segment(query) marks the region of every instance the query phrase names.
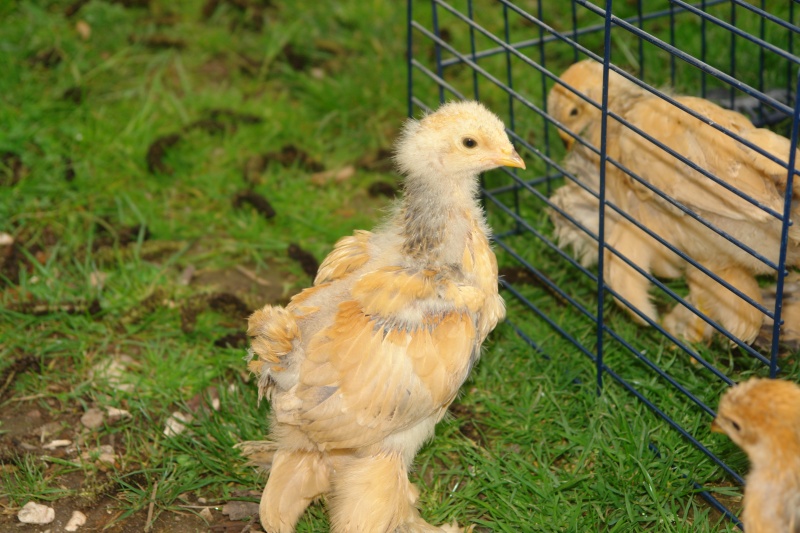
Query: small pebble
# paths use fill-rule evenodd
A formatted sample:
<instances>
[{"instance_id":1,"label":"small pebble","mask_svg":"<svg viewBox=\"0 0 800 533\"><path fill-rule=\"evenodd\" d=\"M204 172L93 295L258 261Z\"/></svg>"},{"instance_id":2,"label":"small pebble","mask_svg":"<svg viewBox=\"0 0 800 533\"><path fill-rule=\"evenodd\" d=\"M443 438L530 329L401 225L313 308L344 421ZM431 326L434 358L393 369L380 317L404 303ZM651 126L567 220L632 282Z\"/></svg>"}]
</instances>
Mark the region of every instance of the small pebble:
<instances>
[{"instance_id":1,"label":"small pebble","mask_svg":"<svg viewBox=\"0 0 800 533\"><path fill-rule=\"evenodd\" d=\"M190 415L175 411L167 420L165 424L165 428L163 432L165 436L170 437L183 433L186 429L186 425L192 421L193 417Z\"/></svg>"},{"instance_id":2,"label":"small pebble","mask_svg":"<svg viewBox=\"0 0 800 533\"><path fill-rule=\"evenodd\" d=\"M88 409L80 419L81 423L86 427L90 429L95 429L103 425L104 418L105 416L102 410L93 407L93 408Z\"/></svg>"},{"instance_id":3,"label":"small pebble","mask_svg":"<svg viewBox=\"0 0 800 533\"><path fill-rule=\"evenodd\" d=\"M42 446L45 450L52 450L57 448L64 447L68 446L72 444L72 440L62 439L57 439L59 440L54 440Z\"/></svg>"},{"instance_id":4,"label":"small pebble","mask_svg":"<svg viewBox=\"0 0 800 533\"><path fill-rule=\"evenodd\" d=\"M47 524L52 522L55 517L55 513L54 508L33 502L29 502L18 512L18 518L22 523L33 524Z\"/></svg>"},{"instance_id":5,"label":"small pebble","mask_svg":"<svg viewBox=\"0 0 800 533\"><path fill-rule=\"evenodd\" d=\"M65 531L72 532L77 531L78 528L86 523L87 519L86 515L79 511L73 511L72 515L65 527Z\"/></svg>"},{"instance_id":6,"label":"small pebble","mask_svg":"<svg viewBox=\"0 0 800 533\"><path fill-rule=\"evenodd\" d=\"M128 419L132 417L131 413L126 410L113 407L109 407L106 411L108 416L109 422L113 423L124 419Z\"/></svg>"}]
</instances>

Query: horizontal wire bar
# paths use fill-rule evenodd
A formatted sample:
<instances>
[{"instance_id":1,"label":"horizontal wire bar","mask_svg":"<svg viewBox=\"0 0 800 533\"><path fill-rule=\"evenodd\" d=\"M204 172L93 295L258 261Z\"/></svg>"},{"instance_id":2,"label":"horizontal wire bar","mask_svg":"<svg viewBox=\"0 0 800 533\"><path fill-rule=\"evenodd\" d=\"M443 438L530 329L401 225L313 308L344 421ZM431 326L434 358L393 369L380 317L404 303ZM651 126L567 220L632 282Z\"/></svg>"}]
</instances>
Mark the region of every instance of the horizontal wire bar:
<instances>
[{"instance_id":1,"label":"horizontal wire bar","mask_svg":"<svg viewBox=\"0 0 800 533\"><path fill-rule=\"evenodd\" d=\"M685 438L714 462L732 477L742 486L744 483L744 479L723 461L719 458L704 445L668 415L654 404L637 389L604 363L603 370L641 401L677 431Z\"/></svg>"},{"instance_id":2,"label":"horizontal wire bar","mask_svg":"<svg viewBox=\"0 0 800 533\"><path fill-rule=\"evenodd\" d=\"M625 261L633 268L657 287L674 299L678 305L684 305L711 325L749 354L763 362L769 363L765 357L715 323L710 318L649 273L645 271L612 248L607 247L614 253ZM606 290L640 317L723 381L729 384L733 384L727 377L687 345L643 313L626 299L613 289L605 285ZM596 284L598 281L596 275L581 265L548 238L535 229L524 219L499 200L483 189L484 196L497 206L529 233L531 233L588 277ZM533 191L536 196L551 207L555 207L549 200L537 191ZM528 268L534 268L515 253L514 257ZM555 292L569 300L570 299L562 290L552 287ZM588 316L596 320L593 315L581 307L581 311ZM497 241L499 236L494 236ZM611 329L608 333L614 333Z\"/></svg>"},{"instance_id":3,"label":"horizontal wire bar","mask_svg":"<svg viewBox=\"0 0 800 533\"><path fill-rule=\"evenodd\" d=\"M607 157L606 160L632 178L646 186L650 190L682 212L734 245L774 270L778 271L778 265L747 245L716 226L706 219L651 184L611 157ZM705 273L709 273L706 269L683 252L657 235L634 219L629 218L636 226L655 238L662 244L685 260ZM548 118L553 124L562 129L574 138L583 146L599 155L599 150L584 139L570 130L554 119ZM606 203L618 212L623 213L616 205L607 201ZM598 193L590 188L582 186L594 196L598 198ZM720 279L712 278L729 288L733 286L726 286ZM582 181L574 178L576 182Z\"/></svg>"},{"instance_id":4,"label":"horizontal wire bar","mask_svg":"<svg viewBox=\"0 0 800 533\"><path fill-rule=\"evenodd\" d=\"M603 370L641 401L683 436L740 484L744 483L742 477L733 470L678 423L644 396L641 392L610 368L607 364L602 364ZM574 337L551 319L549 315L540 309L511 285L505 283L502 285L527 307L533 311L557 332L575 346L593 362L596 362L596 356ZM715 415L712 410L712 417Z\"/></svg>"},{"instance_id":5,"label":"horizontal wire bar","mask_svg":"<svg viewBox=\"0 0 800 533\"><path fill-rule=\"evenodd\" d=\"M546 37L526 40L517 42L511 45L516 49L520 49L529 48L553 42L560 39L557 35L553 35ZM570 34L576 36L581 36L602 31L604 28L604 24L595 24L571 31ZM473 57L480 59L503 53L506 51L503 47L497 47L477 52ZM664 17L671 12L668 10L661 10L642 15L642 21L647 21ZM506 0L500 0L501 3L511 8L516 12L521 15L525 14L532 17L512 3ZM452 58L442 61L442 66L446 67L462 62L457 58ZM710 6L727 3L731 0L708 0L705 5ZM554 34L558 33L548 26L542 24L539 28L548 29ZM639 16L634 16L624 19L630 21L639 21Z\"/></svg>"},{"instance_id":6,"label":"horizontal wire bar","mask_svg":"<svg viewBox=\"0 0 800 533\"><path fill-rule=\"evenodd\" d=\"M696 268L752 306L770 318L774 318L774 312L753 299L681 250L671 243L632 217L613 203L607 200L606 205L684 260ZM564 175L580 186L599 200L598 193L592 189L580 179L573 175L556 162L540 153L540 157L560 171ZM739 244L740 248L747 252L751 249L709 223L708 227L734 244ZM668 289L664 288L665 292L694 311L708 322L708 318L682 299ZM563 211L555 206L546 198L525 182L520 181L525 187L538 197L563 214ZM509 132L511 136L517 139L527 148L529 144L514 132ZM704 219L689 209L686 213L702 223ZM763 262L777 270L777 266L765 258L763 258ZM634 267L651 280L656 279L637 267ZM752 250L751 255L760 259L764 256ZM730 338L742 346L747 346L728 333ZM615 251L614 254L627 260L623 255ZM590 236L597 240L597 236L587 231ZM654 282L661 287L660 282ZM757 352L752 353L757 356Z\"/></svg>"},{"instance_id":7,"label":"horizontal wire bar","mask_svg":"<svg viewBox=\"0 0 800 533\"><path fill-rule=\"evenodd\" d=\"M671 464L670 469L680 474L684 479L688 479L694 488L697 489L697 494L699 494L711 505L720 512L724 514L737 525L741 527L741 523L737 517L703 487L695 481L688 478L686 474L677 471L677 468ZM648 447L658 459L662 459L661 453L657 446L651 442Z\"/></svg>"},{"instance_id":8,"label":"horizontal wire bar","mask_svg":"<svg viewBox=\"0 0 800 533\"><path fill-rule=\"evenodd\" d=\"M737 517L715 497L701 485L684 474L679 474L684 478L688 479L699 495L718 511L723 514L737 525L741 527L741 523ZM550 356L529 336L515 323L507 318L506 323L511 326L517 335L537 352L546 360L551 360ZM580 343L573 342L573 344L587 356L592 362L596 362L596 357ZM742 477L726 468L724 463L714 461L741 483ZM504 285L504 289L509 290L513 295L519 299L524 299L518 291L507 285ZM660 459L661 455L657 448L652 443L648 446ZM556 329L560 334L564 334L563 330ZM711 456L716 457L713 451Z\"/></svg>"},{"instance_id":9,"label":"horizontal wire bar","mask_svg":"<svg viewBox=\"0 0 800 533\"><path fill-rule=\"evenodd\" d=\"M506 319L504 322L514 329L518 336L520 337L545 359L549 361L549 360L553 360L541 346L540 346L517 325L516 323L509 319ZM508 287L501 283L501 289L507 289Z\"/></svg>"},{"instance_id":10,"label":"horizontal wire bar","mask_svg":"<svg viewBox=\"0 0 800 533\"><path fill-rule=\"evenodd\" d=\"M672 385L676 389L690 399L703 410L714 418L715 412L698 398L681 385L671 376L629 343L615 331L605 325L603 330L610 335L626 349ZM495 238L495 242L510 255L524 266L534 272L540 280L548 279L518 254L502 239ZM548 286L555 292L565 299L577 309L597 325L597 318L554 283L550 282ZM696 359L722 381L730 386L734 385L733 381L698 355ZM680 344L675 337L657 326L674 344ZM511 284L503 282L505 287Z\"/></svg>"},{"instance_id":11,"label":"horizontal wire bar","mask_svg":"<svg viewBox=\"0 0 800 533\"><path fill-rule=\"evenodd\" d=\"M551 182L562 177L562 174L554 175L546 175L531 179L520 179L521 183L525 184L525 188L533 188L534 186L544 184L548 182ZM497 195L499 195L515 191L519 189L520 185L506 185L502 186L494 187L490 189L486 189L487 192Z\"/></svg>"},{"instance_id":12,"label":"horizontal wire bar","mask_svg":"<svg viewBox=\"0 0 800 533\"><path fill-rule=\"evenodd\" d=\"M611 17L615 25L624 29L653 44L693 66L736 88L782 112L788 116L794 111L788 106L766 94L709 65L704 62L668 43L630 24L612 14ZM599 15L605 17L604 10L584 0L573 0L595 12ZM786 53L796 63L800 62L799 57Z\"/></svg>"},{"instance_id":13,"label":"horizontal wire bar","mask_svg":"<svg viewBox=\"0 0 800 533\"><path fill-rule=\"evenodd\" d=\"M503 283L503 287L514 295L520 302L546 322L557 332L570 342L591 360L595 360L595 355L585 347L573 336L551 319L549 315L540 309L517 290L511 284Z\"/></svg>"},{"instance_id":14,"label":"horizontal wire bar","mask_svg":"<svg viewBox=\"0 0 800 533\"><path fill-rule=\"evenodd\" d=\"M569 303L592 321L597 324L597 317L591 313L591 312L543 274L522 257L508 244L502 239L494 239L494 242L520 263L534 274L540 282L546 284L553 291ZM504 281L505 286L510 284Z\"/></svg>"},{"instance_id":15,"label":"horizontal wire bar","mask_svg":"<svg viewBox=\"0 0 800 533\"><path fill-rule=\"evenodd\" d=\"M757 14L761 17L782 27L795 33L800 33L800 27L799 27L776 16L743 0L730 0L731 2L752 12Z\"/></svg>"},{"instance_id":16,"label":"horizontal wire bar","mask_svg":"<svg viewBox=\"0 0 800 533\"><path fill-rule=\"evenodd\" d=\"M458 98L463 100L466 99L463 94L439 76L415 59L412 59L411 63L415 67L427 75L440 86L446 89ZM425 106L425 110L428 112L432 111L432 108Z\"/></svg>"},{"instance_id":17,"label":"horizontal wire bar","mask_svg":"<svg viewBox=\"0 0 800 533\"><path fill-rule=\"evenodd\" d=\"M613 296L631 309L657 331L664 336L726 384L733 385L733 381L685 343L666 330L659 324L643 313L615 291L606 285L604 288ZM598 279L593 273L578 263L551 241L537 232L531 232L549 247L557 252L573 266L579 270L596 284ZM495 236L495 241L508 253L521 264L532 271L537 278L543 281L549 279L518 254L504 241L503 237ZM566 293L563 289L551 282L546 284L557 294L572 304L582 313L597 323L596 316L590 312ZM613 330L606 326L605 330L637 357L641 359L649 366L653 366L643 353L638 351ZM495 198L487 197L494 203L524 226L525 222ZM766 358L753 350L752 354L763 362L768 363ZM690 305L680 297L675 294L675 298L685 305ZM655 284L662 285L660 281L649 276ZM698 404L705 410L712 413L704 404ZM664 378L673 379L665 374ZM664 286L666 290L673 294L669 289ZM751 350L749 346L743 345Z\"/></svg>"},{"instance_id":18,"label":"horizontal wire bar","mask_svg":"<svg viewBox=\"0 0 800 533\"><path fill-rule=\"evenodd\" d=\"M800 64L800 57L791 54L782 49L731 24L705 12L690 4L681 0L670 0L671 2L680 6L684 9L711 23L728 31L733 34L761 47L781 57L797 64ZM794 27L794 31L799 30ZM584 0L576 0L580 2Z\"/></svg>"}]
</instances>

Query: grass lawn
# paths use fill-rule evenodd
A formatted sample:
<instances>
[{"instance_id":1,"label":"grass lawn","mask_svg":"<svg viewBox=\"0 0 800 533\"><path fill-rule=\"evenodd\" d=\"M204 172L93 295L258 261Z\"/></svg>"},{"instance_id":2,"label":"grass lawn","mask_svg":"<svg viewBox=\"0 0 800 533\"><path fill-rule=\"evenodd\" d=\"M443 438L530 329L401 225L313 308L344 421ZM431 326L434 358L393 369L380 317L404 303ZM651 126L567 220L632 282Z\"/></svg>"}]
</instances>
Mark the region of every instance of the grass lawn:
<instances>
[{"instance_id":1,"label":"grass lawn","mask_svg":"<svg viewBox=\"0 0 800 533\"><path fill-rule=\"evenodd\" d=\"M238 441L264 438L269 405L257 405L255 384L244 368L247 314L267 303L283 303L310 282L316 265L339 237L376 224L397 188L387 152L406 114L405 2L353 0L290 3L265 0L41 0L0 2L0 231L6 244L0 245L0 531L60 531L76 509L88 517L80 531L242 532L260 530L251 518L265 480L232 448ZM725 474L624 389L610 382L598 397L592 362L508 294L510 319L542 347L544 354L531 349L508 324L500 325L489 339L481 360L433 440L420 452L412 478L421 487L421 512L432 523L476 524L476 531L732 532L735 528L696 496L689 479L702 481L735 508L741 492ZM742 473L747 460L725 437L708 434L709 419L621 349L609 349L609 361ZM706 376L660 337L636 327L609 302L611 322L712 405L725 386ZM553 250L512 237L510 243L561 284L575 278ZM556 302L548 311L587 347L595 342L592 325ZM718 344L698 348L733 375L754 373L738 352ZM19 525L17 513L29 500L54 506L57 518L50 526ZM327 531L324 502L318 502L304 515L298 531ZM552 301L552 296L537 284L521 284L531 301ZM579 279L574 290L591 299L592 285ZM530 215L548 232L547 217L541 209ZM505 253L501 265L515 264Z\"/></svg>"}]
</instances>

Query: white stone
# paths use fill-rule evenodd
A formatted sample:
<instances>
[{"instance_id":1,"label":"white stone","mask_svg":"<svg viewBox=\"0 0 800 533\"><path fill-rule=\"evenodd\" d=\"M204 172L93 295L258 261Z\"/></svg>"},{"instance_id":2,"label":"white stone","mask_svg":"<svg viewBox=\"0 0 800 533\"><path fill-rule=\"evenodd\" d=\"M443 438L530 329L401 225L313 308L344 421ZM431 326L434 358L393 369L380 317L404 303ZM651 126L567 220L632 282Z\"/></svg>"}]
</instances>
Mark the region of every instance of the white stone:
<instances>
[{"instance_id":1,"label":"white stone","mask_svg":"<svg viewBox=\"0 0 800 533\"><path fill-rule=\"evenodd\" d=\"M61 447L65 447L72 444L72 440L62 439L57 439L59 440L54 440L42 446L44 449L51 450Z\"/></svg>"},{"instance_id":2,"label":"white stone","mask_svg":"<svg viewBox=\"0 0 800 533\"><path fill-rule=\"evenodd\" d=\"M87 410L82 416L80 420L82 424L86 427L90 429L95 429L103 425L105 415L102 410L93 407Z\"/></svg>"},{"instance_id":3,"label":"white stone","mask_svg":"<svg viewBox=\"0 0 800 533\"><path fill-rule=\"evenodd\" d=\"M108 416L109 422L113 423L123 419L128 419L132 417L131 413L126 410L113 407L109 407L106 411Z\"/></svg>"},{"instance_id":4,"label":"white stone","mask_svg":"<svg viewBox=\"0 0 800 533\"><path fill-rule=\"evenodd\" d=\"M94 450L85 452L81 454L81 459L88 461L94 460L98 462L113 465L116 460L116 454L114 448L109 445L101 445L100 447Z\"/></svg>"},{"instance_id":5,"label":"white stone","mask_svg":"<svg viewBox=\"0 0 800 533\"><path fill-rule=\"evenodd\" d=\"M54 508L33 502L28 502L18 513L18 518L22 523L33 524L47 524L52 522L55 517L55 513Z\"/></svg>"},{"instance_id":6,"label":"white stone","mask_svg":"<svg viewBox=\"0 0 800 533\"><path fill-rule=\"evenodd\" d=\"M170 437L178 435L186 430L186 425L192 421L193 417L190 415L175 411L167 420L165 424L164 435Z\"/></svg>"},{"instance_id":7,"label":"white stone","mask_svg":"<svg viewBox=\"0 0 800 533\"><path fill-rule=\"evenodd\" d=\"M86 515L79 511L73 511L72 515L65 527L65 530L69 532L75 532L79 527L84 525L87 519Z\"/></svg>"}]
</instances>

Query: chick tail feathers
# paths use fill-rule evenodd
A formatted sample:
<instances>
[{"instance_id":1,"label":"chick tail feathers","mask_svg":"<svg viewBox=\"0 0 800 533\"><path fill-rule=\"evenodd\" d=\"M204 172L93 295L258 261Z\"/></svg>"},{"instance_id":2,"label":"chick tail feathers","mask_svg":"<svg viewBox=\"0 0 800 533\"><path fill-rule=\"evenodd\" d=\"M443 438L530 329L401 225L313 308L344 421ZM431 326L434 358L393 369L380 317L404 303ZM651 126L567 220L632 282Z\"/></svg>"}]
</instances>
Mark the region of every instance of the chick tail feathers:
<instances>
[{"instance_id":1,"label":"chick tail feathers","mask_svg":"<svg viewBox=\"0 0 800 533\"><path fill-rule=\"evenodd\" d=\"M286 370L290 363L287 359L288 355L293 352L301 337L300 330L293 314L289 311L281 307L268 305L254 313L249 317L247 334L251 339L248 368L252 372L259 376L259 401L269 392L278 374Z\"/></svg>"}]
</instances>

